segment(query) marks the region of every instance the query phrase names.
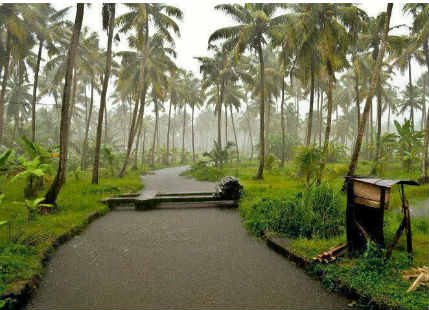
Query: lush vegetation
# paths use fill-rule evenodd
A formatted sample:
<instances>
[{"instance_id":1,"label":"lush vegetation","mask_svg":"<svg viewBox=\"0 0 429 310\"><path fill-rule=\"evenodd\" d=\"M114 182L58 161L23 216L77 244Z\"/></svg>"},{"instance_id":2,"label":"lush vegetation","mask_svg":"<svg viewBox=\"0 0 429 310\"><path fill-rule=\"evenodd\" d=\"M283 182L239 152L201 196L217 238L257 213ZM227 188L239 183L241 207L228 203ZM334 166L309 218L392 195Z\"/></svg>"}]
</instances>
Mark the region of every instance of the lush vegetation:
<instances>
[{"instance_id":1,"label":"lush vegetation","mask_svg":"<svg viewBox=\"0 0 429 310\"><path fill-rule=\"evenodd\" d=\"M0 191L0 290L41 272L41 259L59 237L83 226L93 212L103 213L108 209L98 202L105 195L138 188L138 173L150 168L180 164L194 164L188 174L200 179L214 181L229 173L243 179L245 192L240 208L245 227L258 237L266 230L294 239L291 247L301 255L309 257L344 240L344 196L340 191L344 177L358 174L389 178L416 179L428 184L429 142L429 107L426 102L429 95L429 5L422 3L400 5L389 3L384 11L372 16L358 5L340 3L300 4L258 3L216 5L214 9L231 18L231 25L223 25L207 37L207 55L192 55L200 67L200 73L178 66L176 41L180 40L181 24L184 18L181 8L161 3L103 4L94 9L80 2L72 8L48 4L2 3L0 7ZM405 296L400 289L405 284L396 278L388 286L382 269L391 270L405 266L400 258L404 245L402 239L389 266L377 266L372 286L363 278L374 253L326 268L327 277L338 278L375 296L385 287L391 290L384 295L392 303L418 308L427 289ZM418 218L424 213L427 185L407 190L415 215L413 219L415 251L413 264L427 264L428 239L427 218ZM392 211L386 217L386 236L390 241L399 222L399 193L394 191L391 198ZM83 25L98 8L104 30L98 33ZM397 25L391 14L394 9L411 18L407 25ZM405 74L406 81L397 87L392 83ZM363 274L354 280L350 275L358 271ZM393 297L395 284L400 292Z\"/></svg>"},{"instance_id":2,"label":"lush vegetation","mask_svg":"<svg viewBox=\"0 0 429 310\"><path fill-rule=\"evenodd\" d=\"M13 182L5 176L0 176L0 183L4 192L4 197L0 205L0 217L8 222L0 228L0 295L6 290L10 291L35 275L41 276L43 271L42 260L53 253L53 247L61 243L61 239L67 239L84 228L92 216L105 214L110 209L100 201L104 198L123 192L131 192L139 190L141 186L139 174L133 174L121 179L105 176L101 177L99 185L91 185L89 175L82 172L78 179L70 176L58 199L58 209L52 214L42 215L37 212L29 218L29 212L24 203L24 194L25 180Z\"/></svg>"}]
</instances>

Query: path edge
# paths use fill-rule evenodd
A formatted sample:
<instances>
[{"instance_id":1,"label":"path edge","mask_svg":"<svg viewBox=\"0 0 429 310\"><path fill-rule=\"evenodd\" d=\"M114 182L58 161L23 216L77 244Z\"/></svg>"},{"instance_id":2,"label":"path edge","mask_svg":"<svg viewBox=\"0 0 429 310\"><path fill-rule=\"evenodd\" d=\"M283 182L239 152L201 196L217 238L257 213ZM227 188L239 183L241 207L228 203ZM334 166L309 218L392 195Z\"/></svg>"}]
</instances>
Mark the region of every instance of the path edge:
<instances>
[{"instance_id":1,"label":"path edge","mask_svg":"<svg viewBox=\"0 0 429 310\"><path fill-rule=\"evenodd\" d=\"M22 309L28 302L32 295L40 285L44 274L46 270L46 266L55 253L57 248L65 243L77 235L84 231L85 228L94 221L110 212L111 208L105 207L107 208L89 213L86 219L81 224L74 227L63 234L58 236L46 250L42 254L41 265L42 263L42 272L35 274L30 278L26 280L16 281L14 288L8 289L0 295L0 301L5 301L4 306L0 305L0 310L13 309Z\"/></svg>"},{"instance_id":2,"label":"path edge","mask_svg":"<svg viewBox=\"0 0 429 310\"><path fill-rule=\"evenodd\" d=\"M315 272L314 268L318 263L311 260L293 251L292 247L288 246L287 239L279 237L274 233L269 231L265 231L262 237L265 241L267 246L294 263L311 275L315 276L317 280L323 281L326 275L327 274L322 271ZM351 287L339 279L337 279L333 282L335 286L332 291L355 301L358 300L366 304L368 309L377 310L409 310L408 308L398 307L393 307L381 302L379 302L372 300L371 296L366 296L362 294L357 290L355 288ZM349 309L353 309L350 306Z\"/></svg>"}]
</instances>

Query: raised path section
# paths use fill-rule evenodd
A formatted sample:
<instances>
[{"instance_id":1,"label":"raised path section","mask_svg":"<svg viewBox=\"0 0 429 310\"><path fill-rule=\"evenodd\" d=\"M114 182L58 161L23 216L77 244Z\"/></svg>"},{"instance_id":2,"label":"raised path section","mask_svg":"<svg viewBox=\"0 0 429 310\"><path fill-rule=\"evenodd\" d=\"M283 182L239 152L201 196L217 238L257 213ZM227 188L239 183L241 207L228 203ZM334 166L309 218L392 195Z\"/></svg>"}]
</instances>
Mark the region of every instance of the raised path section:
<instances>
[{"instance_id":1,"label":"raised path section","mask_svg":"<svg viewBox=\"0 0 429 310\"><path fill-rule=\"evenodd\" d=\"M241 309L266 309L271 308L294 309L346 309L348 301L339 295L330 293L324 289L319 281L312 279L293 264L248 234L243 227L237 209L193 208L187 209L152 210L148 211L116 210L95 221L81 234L60 247L50 262L40 288L28 305L29 309L198 309L204 308ZM147 190L168 193L214 190L214 184L187 179L179 176L185 167L164 169L142 178Z\"/></svg>"}]
</instances>

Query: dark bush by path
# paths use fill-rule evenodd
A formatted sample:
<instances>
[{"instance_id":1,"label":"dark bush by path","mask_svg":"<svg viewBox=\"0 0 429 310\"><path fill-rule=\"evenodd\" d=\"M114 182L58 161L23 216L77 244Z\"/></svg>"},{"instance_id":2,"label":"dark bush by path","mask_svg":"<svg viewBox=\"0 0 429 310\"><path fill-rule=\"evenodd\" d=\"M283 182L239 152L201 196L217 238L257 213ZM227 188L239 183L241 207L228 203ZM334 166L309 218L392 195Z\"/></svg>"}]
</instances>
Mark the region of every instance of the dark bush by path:
<instances>
[{"instance_id":1,"label":"dark bush by path","mask_svg":"<svg viewBox=\"0 0 429 310\"><path fill-rule=\"evenodd\" d=\"M329 238L341 234L344 230L344 221L345 203L340 194L335 192L333 189L326 185L308 189L302 192L297 193L296 196L290 199L263 199L252 206L245 222L245 227L251 232L257 236L262 236L264 230L268 230L280 233L288 237L297 238L297 237L314 238Z\"/></svg>"}]
</instances>

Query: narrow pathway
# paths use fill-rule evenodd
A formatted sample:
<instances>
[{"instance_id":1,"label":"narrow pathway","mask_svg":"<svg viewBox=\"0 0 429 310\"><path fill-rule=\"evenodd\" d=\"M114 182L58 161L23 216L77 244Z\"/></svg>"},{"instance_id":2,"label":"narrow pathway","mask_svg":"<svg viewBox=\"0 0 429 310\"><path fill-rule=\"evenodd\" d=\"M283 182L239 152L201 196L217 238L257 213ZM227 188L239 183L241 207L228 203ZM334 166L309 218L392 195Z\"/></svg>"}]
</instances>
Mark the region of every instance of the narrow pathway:
<instances>
[{"instance_id":1,"label":"narrow pathway","mask_svg":"<svg viewBox=\"0 0 429 310\"><path fill-rule=\"evenodd\" d=\"M317 280L312 280L304 272L270 249L262 242L254 239L243 229L237 209L182 209L139 211L114 211L92 223L83 233L60 247L48 266L40 288L28 305L28 309L167 309L226 308L265 309L269 308L298 309L346 309L347 299L326 291ZM162 192L209 191L214 189L214 183L191 180L178 176L186 167L164 169L142 178L147 190L156 190Z\"/></svg>"}]
</instances>

